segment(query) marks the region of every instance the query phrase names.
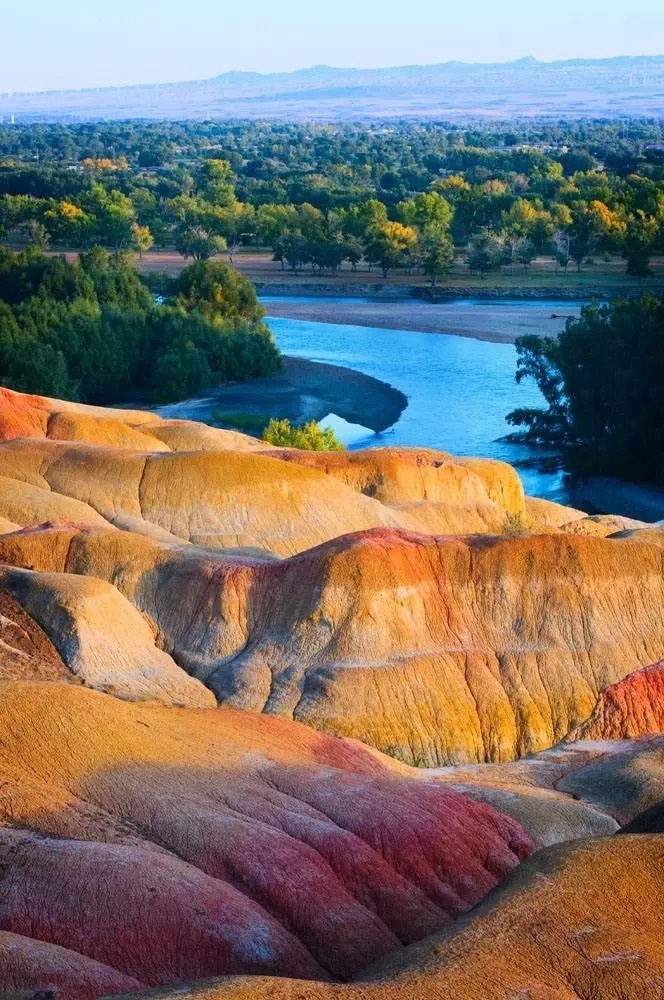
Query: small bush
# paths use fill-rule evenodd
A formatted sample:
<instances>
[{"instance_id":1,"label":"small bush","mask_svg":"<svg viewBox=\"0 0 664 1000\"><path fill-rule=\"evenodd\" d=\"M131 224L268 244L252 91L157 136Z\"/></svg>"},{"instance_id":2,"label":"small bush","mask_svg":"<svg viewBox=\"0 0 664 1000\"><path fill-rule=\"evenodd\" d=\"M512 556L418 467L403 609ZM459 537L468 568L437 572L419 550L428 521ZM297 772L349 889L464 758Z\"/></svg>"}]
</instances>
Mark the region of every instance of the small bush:
<instances>
[{"instance_id":1,"label":"small bush","mask_svg":"<svg viewBox=\"0 0 664 1000\"><path fill-rule=\"evenodd\" d=\"M525 527L522 515L519 513L508 513L506 516L502 526L502 534L515 537L525 534Z\"/></svg>"},{"instance_id":2,"label":"small bush","mask_svg":"<svg viewBox=\"0 0 664 1000\"><path fill-rule=\"evenodd\" d=\"M315 420L303 425L292 425L289 420L272 418L269 422L262 435L264 441L280 447L292 447L305 450L320 451L343 451L343 447L330 428L322 428Z\"/></svg>"}]
</instances>

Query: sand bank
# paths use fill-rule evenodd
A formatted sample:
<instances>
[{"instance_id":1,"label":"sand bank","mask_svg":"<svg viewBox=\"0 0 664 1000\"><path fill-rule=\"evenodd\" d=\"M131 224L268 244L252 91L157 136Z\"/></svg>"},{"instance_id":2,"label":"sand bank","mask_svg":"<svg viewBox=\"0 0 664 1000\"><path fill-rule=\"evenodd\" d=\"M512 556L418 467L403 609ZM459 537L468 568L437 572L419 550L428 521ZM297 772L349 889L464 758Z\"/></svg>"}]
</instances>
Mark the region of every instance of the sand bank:
<instances>
[{"instance_id":1,"label":"sand bank","mask_svg":"<svg viewBox=\"0 0 664 1000\"><path fill-rule=\"evenodd\" d=\"M439 334L451 334L492 342L512 343L520 336L531 334L555 336L563 330L567 319L578 315L579 307L577 303L493 301L467 303L458 301L433 303L409 299L395 301L300 298L271 298L264 303L269 316L326 323Z\"/></svg>"}]
</instances>

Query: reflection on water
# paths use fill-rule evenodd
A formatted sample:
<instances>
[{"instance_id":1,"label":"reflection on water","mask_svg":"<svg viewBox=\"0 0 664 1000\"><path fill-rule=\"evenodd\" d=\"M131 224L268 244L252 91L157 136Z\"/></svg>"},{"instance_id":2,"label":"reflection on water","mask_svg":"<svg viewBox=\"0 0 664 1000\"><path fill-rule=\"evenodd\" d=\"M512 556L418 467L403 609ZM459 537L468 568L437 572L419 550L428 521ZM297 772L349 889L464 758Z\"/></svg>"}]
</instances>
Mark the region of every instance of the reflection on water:
<instances>
[{"instance_id":1,"label":"reflection on water","mask_svg":"<svg viewBox=\"0 0 664 1000\"><path fill-rule=\"evenodd\" d=\"M425 446L462 454L497 458L518 466L527 493L563 502L569 502L562 473L543 464L541 454L523 446L511 445L498 440L511 430L505 419L507 413L516 408L542 405L543 401L536 385L529 381L518 386L515 381L516 353L514 345L486 342L455 336L327 324L271 317L269 323L281 350L286 354L349 367L389 383L408 397L408 406L395 426L382 434L360 434L354 425L351 433L337 424L341 439L352 449L383 445ZM556 305L550 302L533 302L532 309L542 309L542 316L550 316Z\"/></svg>"},{"instance_id":2,"label":"reflection on water","mask_svg":"<svg viewBox=\"0 0 664 1000\"><path fill-rule=\"evenodd\" d=\"M319 425L325 428L330 428L334 433L338 440L342 442L346 447L350 449L366 447L366 442L369 437L375 436L373 432L369 428L348 421L336 414L331 413L319 421Z\"/></svg>"}]
</instances>

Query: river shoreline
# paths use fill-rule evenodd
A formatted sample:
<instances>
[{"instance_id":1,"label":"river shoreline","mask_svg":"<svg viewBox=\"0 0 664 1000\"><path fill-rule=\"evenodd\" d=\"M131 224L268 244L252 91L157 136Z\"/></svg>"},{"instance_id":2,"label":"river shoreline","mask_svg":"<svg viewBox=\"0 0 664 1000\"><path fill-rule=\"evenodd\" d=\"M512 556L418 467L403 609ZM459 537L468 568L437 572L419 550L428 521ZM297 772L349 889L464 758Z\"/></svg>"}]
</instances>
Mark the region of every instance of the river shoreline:
<instances>
[{"instance_id":1,"label":"river shoreline","mask_svg":"<svg viewBox=\"0 0 664 1000\"><path fill-rule=\"evenodd\" d=\"M547 298L543 300L488 299L477 302L473 299L431 302L415 298L360 299L345 297L332 298L314 295L304 298L274 295L263 301L269 318L287 319L336 325L466 337L493 343L514 343L518 337L529 334L556 336L563 331L567 320L578 315L580 303ZM533 301L550 303L552 311L533 310Z\"/></svg>"},{"instance_id":2,"label":"river shoreline","mask_svg":"<svg viewBox=\"0 0 664 1000\"><path fill-rule=\"evenodd\" d=\"M404 394L381 380L346 367L309 361L296 357L284 356L282 370L273 376L219 387L208 391L204 396L155 408L154 412L163 417L213 422L221 414L247 413L265 417L285 418L299 424L314 420L318 421L333 413L349 423L361 425L376 433L386 430L398 421L408 402Z\"/></svg>"}]
</instances>

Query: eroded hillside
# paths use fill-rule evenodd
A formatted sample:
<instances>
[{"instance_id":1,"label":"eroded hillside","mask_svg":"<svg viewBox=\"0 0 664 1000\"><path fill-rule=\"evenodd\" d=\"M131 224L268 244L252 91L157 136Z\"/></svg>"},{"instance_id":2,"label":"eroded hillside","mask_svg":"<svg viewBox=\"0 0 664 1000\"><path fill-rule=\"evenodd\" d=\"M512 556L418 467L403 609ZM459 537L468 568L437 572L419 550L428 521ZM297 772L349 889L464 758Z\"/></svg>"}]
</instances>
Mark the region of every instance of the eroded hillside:
<instances>
[{"instance_id":1,"label":"eroded hillside","mask_svg":"<svg viewBox=\"0 0 664 1000\"><path fill-rule=\"evenodd\" d=\"M661 672L664 655L664 529L620 518L603 518L525 497L517 474L501 463L407 448L327 455L274 449L243 435L139 412L104 410L0 391L0 991L52 990L66 1000L173 987L193 997L506 997L642 997L664 976L661 936L661 837L612 836L624 824L654 824L664 793ZM182 983L232 976L190 988Z\"/></svg>"}]
</instances>

